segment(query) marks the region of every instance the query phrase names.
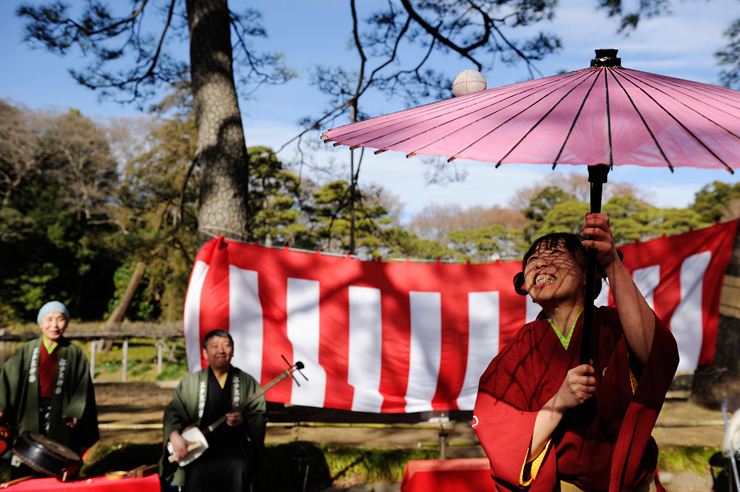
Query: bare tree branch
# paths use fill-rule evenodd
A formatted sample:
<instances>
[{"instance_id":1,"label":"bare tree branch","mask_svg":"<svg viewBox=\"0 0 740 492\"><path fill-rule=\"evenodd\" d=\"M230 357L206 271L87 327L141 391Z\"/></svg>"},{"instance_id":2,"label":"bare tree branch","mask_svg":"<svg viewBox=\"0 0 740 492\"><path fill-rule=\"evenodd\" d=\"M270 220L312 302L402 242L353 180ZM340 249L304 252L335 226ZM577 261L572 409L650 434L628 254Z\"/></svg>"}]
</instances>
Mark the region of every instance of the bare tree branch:
<instances>
[{"instance_id":1,"label":"bare tree branch","mask_svg":"<svg viewBox=\"0 0 740 492\"><path fill-rule=\"evenodd\" d=\"M476 65L478 70L482 70L482 64L471 55L471 50L478 46L481 46L487 42L490 35L490 26L486 25L486 30L483 36L480 37L479 40L472 44L473 48L459 46L446 37L441 35L441 33L418 14L409 0L401 0L401 2L412 19L418 23L424 30L439 42L456 52L461 56L469 60Z\"/></svg>"}]
</instances>

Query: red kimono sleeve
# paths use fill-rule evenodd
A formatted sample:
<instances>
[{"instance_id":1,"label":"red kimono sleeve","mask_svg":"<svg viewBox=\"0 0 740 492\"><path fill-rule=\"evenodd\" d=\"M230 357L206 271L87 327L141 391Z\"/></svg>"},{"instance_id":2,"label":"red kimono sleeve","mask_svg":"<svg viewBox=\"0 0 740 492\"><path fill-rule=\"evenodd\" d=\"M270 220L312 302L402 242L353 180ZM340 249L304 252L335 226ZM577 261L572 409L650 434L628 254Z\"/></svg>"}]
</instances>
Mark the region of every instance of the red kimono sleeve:
<instances>
[{"instance_id":1,"label":"red kimono sleeve","mask_svg":"<svg viewBox=\"0 0 740 492\"><path fill-rule=\"evenodd\" d=\"M640 376L636 390L622 421L612 457L609 492L629 490L625 485L636 475L643 453L650 438L655 423L676 370L679 360L676 340L656 315L655 333L650 353Z\"/></svg>"},{"instance_id":2,"label":"red kimono sleeve","mask_svg":"<svg viewBox=\"0 0 740 492\"><path fill-rule=\"evenodd\" d=\"M528 453L536 417L538 412L522 411L496 398L485 391L479 391L474 410L473 427L490 463L492 477L498 489L508 491L521 490L520 479L523 465ZM552 491L555 485L556 475L556 462L554 450L547 450L536 477L527 489L533 492L540 491Z\"/></svg>"}]
</instances>

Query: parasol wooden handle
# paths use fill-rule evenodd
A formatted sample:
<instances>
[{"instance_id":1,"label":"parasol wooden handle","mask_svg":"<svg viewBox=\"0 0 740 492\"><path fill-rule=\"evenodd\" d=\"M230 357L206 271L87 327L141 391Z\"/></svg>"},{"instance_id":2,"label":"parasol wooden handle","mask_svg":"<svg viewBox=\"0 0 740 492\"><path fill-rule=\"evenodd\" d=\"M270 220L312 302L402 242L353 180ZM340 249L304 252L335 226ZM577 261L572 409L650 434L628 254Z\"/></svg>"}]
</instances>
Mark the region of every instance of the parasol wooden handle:
<instances>
[{"instance_id":1,"label":"parasol wooden handle","mask_svg":"<svg viewBox=\"0 0 740 492\"><path fill-rule=\"evenodd\" d=\"M186 448L188 452L189 453L201 447L201 443L199 442L191 442ZM178 461L178 458L173 454L168 457L168 461L171 463Z\"/></svg>"},{"instance_id":2,"label":"parasol wooden handle","mask_svg":"<svg viewBox=\"0 0 740 492\"><path fill-rule=\"evenodd\" d=\"M596 290L596 281L597 261L596 250L589 248L587 252L585 291L581 345L580 360L580 364L588 364L593 357L591 351L592 347L593 331L594 294ZM607 182L607 177L609 170L609 166L604 164L588 166L590 189L590 213L601 213L602 192L603 184Z\"/></svg>"}]
</instances>

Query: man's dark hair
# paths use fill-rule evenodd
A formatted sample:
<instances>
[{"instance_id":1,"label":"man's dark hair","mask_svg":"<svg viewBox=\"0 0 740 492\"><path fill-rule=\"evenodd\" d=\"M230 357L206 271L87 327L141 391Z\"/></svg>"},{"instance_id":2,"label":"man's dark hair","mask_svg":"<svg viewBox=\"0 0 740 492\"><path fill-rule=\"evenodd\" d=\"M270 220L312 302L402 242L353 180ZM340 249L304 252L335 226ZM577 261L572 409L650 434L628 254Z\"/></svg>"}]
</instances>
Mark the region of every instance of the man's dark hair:
<instances>
[{"instance_id":1,"label":"man's dark hair","mask_svg":"<svg viewBox=\"0 0 740 492\"><path fill-rule=\"evenodd\" d=\"M232 336L226 331L222 329L215 329L208 332L205 336L202 343L202 347L206 350L209 340L216 337L228 338L233 348L234 342Z\"/></svg>"},{"instance_id":2,"label":"man's dark hair","mask_svg":"<svg viewBox=\"0 0 740 492\"><path fill-rule=\"evenodd\" d=\"M578 262L580 259L580 263L585 273L586 259L587 257L586 248L582 245L580 236L570 233L551 233L540 237L534 241L524 256L522 262L522 271L516 274L513 279L515 291L520 295L526 296L528 293L524 288L524 270L529 259L541 246L546 250L551 250L556 247L562 245L572 256ZM599 295L602 286L600 282L596 282L594 295L594 299ZM605 273L601 266L597 263L596 268L601 278L605 278Z\"/></svg>"}]
</instances>

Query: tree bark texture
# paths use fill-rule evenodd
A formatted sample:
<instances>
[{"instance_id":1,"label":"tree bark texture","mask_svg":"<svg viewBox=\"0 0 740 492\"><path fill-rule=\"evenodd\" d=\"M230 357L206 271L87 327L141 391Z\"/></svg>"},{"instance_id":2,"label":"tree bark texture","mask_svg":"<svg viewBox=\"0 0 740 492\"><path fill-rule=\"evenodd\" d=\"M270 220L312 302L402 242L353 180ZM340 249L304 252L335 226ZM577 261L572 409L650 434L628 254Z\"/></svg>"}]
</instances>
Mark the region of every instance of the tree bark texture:
<instances>
[{"instance_id":1,"label":"tree bark texture","mask_svg":"<svg viewBox=\"0 0 740 492\"><path fill-rule=\"evenodd\" d=\"M205 236L224 235L230 238L244 240L248 238L248 212L247 208L248 180L248 166L247 153L234 79L229 10L226 0L186 0L190 40L190 58L194 112L198 135L195 164L203 169L198 217L200 233Z\"/></svg>"}]
</instances>

